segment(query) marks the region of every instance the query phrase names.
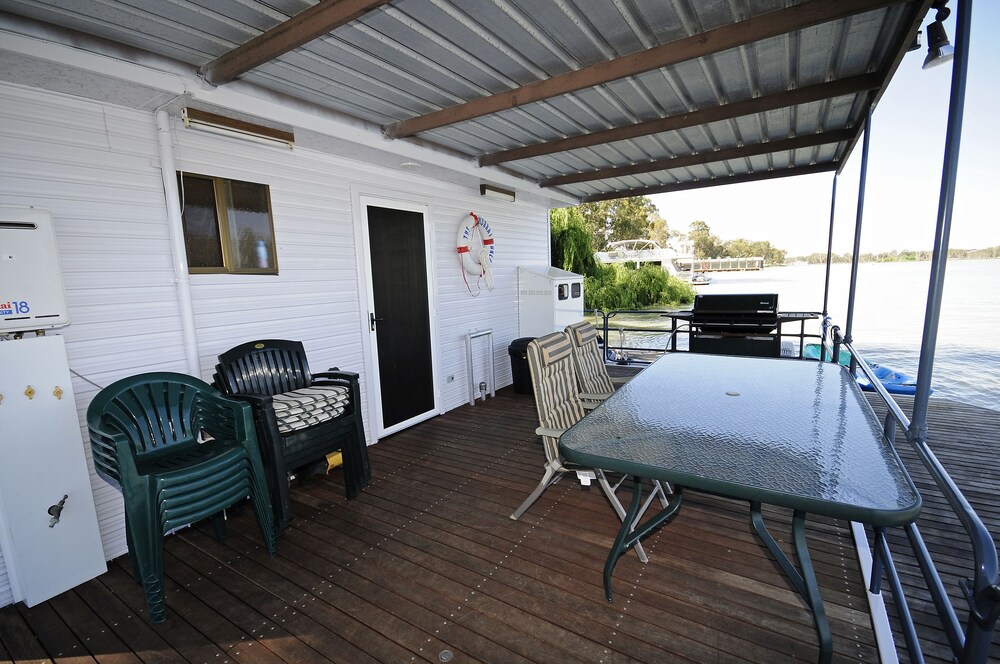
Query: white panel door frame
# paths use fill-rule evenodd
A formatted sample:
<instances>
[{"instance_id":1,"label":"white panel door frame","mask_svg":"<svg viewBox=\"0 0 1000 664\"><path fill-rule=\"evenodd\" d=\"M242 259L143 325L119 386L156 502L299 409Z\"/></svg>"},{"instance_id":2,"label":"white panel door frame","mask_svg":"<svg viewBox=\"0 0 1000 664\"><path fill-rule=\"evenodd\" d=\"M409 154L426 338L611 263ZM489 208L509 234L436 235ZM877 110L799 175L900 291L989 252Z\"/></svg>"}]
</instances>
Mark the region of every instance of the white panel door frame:
<instances>
[{"instance_id":1,"label":"white panel door frame","mask_svg":"<svg viewBox=\"0 0 1000 664\"><path fill-rule=\"evenodd\" d=\"M364 292L359 300L366 303L367 310L362 311L362 338L369 340L365 349L366 383L366 392L369 396L366 413L376 440L406 428L440 414L441 395L438 377L440 360L439 356L436 275L434 255L434 235L429 204L415 200L416 196L400 192L397 198L384 192L377 194L351 187L356 236L362 241L356 243L360 287L363 283ZM374 299L370 259L370 243L367 212L369 206L381 207L419 213L423 218L427 283L433 389L433 408L425 413L388 427L383 427L380 381L378 362L377 332L370 331L369 314L374 311Z\"/></svg>"}]
</instances>

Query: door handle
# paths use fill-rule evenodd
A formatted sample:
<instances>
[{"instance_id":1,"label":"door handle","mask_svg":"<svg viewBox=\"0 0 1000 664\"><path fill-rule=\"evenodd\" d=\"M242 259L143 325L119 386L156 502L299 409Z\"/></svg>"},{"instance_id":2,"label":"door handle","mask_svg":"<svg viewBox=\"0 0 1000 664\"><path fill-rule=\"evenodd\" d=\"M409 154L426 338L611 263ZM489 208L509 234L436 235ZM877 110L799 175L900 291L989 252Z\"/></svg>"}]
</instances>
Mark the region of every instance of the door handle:
<instances>
[{"instance_id":1,"label":"door handle","mask_svg":"<svg viewBox=\"0 0 1000 664\"><path fill-rule=\"evenodd\" d=\"M376 322L382 322L384 319L375 317L374 313L370 313L370 330L375 332L376 326Z\"/></svg>"}]
</instances>

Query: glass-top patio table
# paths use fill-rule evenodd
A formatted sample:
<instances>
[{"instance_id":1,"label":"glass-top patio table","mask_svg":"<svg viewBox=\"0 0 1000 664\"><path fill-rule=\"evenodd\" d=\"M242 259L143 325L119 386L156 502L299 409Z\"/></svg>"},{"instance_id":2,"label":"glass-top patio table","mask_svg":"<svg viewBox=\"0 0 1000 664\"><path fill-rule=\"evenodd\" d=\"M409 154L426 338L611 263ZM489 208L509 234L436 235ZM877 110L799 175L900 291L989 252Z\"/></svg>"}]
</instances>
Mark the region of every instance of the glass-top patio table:
<instances>
[{"instance_id":1,"label":"glass-top patio table","mask_svg":"<svg viewBox=\"0 0 1000 664\"><path fill-rule=\"evenodd\" d=\"M571 462L635 476L633 501L604 568L605 594L611 602L611 575L620 554L679 512L684 487L749 501L753 528L812 611L820 643L820 662L828 662L832 654L832 640L806 542L805 519L807 512L882 527L912 523L920 513L921 498L850 372L837 365L815 361L675 353L661 357L560 437L561 454ZM793 545L800 565L797 570L766 529L761 514L762 503L793 509ZM639 526L635 523L642 500L640 478L671 482L676 489L668 507Z\"/></svg>"}]
</instances>

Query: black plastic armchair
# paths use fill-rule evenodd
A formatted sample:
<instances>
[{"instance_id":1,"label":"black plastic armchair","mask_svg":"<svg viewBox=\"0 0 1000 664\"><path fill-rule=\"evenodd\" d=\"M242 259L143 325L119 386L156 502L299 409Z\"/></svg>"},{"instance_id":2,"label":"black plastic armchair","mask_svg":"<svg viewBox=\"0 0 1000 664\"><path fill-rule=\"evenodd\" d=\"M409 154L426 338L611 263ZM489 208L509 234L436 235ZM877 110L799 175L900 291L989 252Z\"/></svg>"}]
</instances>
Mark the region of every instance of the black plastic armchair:
<instances>
[{"instance_id":1,"label":"black plastic armchair","mask_svg":"<svg viewBox=\"0 0 1000 664\"><path fill-rule=\"evenodd\" d=\"M288 486L289 475L302 467L321 461L329 454L338 450L342 452L347 499L355 498L371 476L362 420L358 374L334 369L321 373L311 374L302 342L270 339L247 342L235 347L219 356L214 379L216 387L225 394L250 404L267 471L268 483L279 532L288 526L292 515Z\"/></svg>"},{"instance_id":2,"label":"black plastic armchair","mask_svg":"<svg viewBox=\"0 0 1000 664\"><path fill-rule=\"evenodd\" d=\"M87 419L94 466L98 475L123 493L126 534L133 575L144 587L150 620L155 623L165 620L163 577L163 535L170 530L215 516L217 535L222 533L221 511L250 496L267 551L273 558L276 548L273 515L260 453L248 405L222 396L207 383L187 375L161 372L143 374L120 380L99 391L88 408Z\"/></svg>"}]
</instances>

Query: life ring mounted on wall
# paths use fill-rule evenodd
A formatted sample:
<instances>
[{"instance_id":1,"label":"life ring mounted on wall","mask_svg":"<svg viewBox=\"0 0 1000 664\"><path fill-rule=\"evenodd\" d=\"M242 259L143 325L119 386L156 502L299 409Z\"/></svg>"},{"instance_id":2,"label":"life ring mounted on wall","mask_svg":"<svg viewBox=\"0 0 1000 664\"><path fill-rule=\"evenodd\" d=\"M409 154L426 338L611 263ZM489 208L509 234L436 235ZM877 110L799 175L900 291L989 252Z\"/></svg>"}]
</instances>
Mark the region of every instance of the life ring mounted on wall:
<instances>
[{"instance_id":1,"label":"life ring mounted on wall","mask_svg":"<svg viewBox=\"0 0 1000 664\"><path fill-rule=\"evenodd\" d=\"M470 274L477 276L477 289L479 280L483 281L489 290L493 290L492 266L494 258L495 246L492 230L488 222L482 217L471 211L463 220L459 226L457 238L457 250L463 270L463 278L470 293L476 296L479 292L473 292L466 275Z\"/></svg>"}]
</instances>

